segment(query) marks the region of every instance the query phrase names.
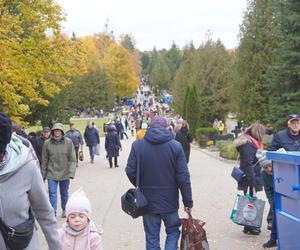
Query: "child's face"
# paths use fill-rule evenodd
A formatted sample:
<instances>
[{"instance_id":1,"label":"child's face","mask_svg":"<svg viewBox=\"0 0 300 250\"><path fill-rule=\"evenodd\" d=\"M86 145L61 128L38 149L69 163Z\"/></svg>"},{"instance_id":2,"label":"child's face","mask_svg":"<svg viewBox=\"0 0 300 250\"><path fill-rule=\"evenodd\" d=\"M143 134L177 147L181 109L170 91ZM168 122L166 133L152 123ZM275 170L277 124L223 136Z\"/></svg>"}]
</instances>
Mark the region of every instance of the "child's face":
<instances>
[{"instance_id":1,"label":"child's face","mask_svg":"<svg viewBox=\"0 0 300 250\"><path fill-rule=\"evenodd\" d=\"M76 212L72 213L68 216L68 221L69 225L72 229L76 231L80 231L86 227L88 223L88 218L85 214Z\"/></svg>"},{"instance_id":2,"label":"child's face","mask_svg":"<svg viewBox=\"0 0 300 250\"><path fill-rule=\"evenodd\" d=\"M265 165L264 170L265 170L267 174L272 175L272 164L270 164L266 166Z\"/></svg>"}]
</instances>

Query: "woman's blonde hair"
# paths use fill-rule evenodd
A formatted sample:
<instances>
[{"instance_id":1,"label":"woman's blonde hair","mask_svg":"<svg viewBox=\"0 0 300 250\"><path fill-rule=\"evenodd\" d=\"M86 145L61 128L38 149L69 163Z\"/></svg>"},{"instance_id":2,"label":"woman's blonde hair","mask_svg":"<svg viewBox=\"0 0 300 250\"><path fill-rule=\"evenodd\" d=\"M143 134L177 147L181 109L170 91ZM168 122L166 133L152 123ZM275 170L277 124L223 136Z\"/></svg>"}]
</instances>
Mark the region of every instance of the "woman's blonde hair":
<instances>
[{"instance_id":1,"label":"woman's blonde hair","mask_svg":"<svg viewBox=\"0 0 300 250\"><path fill-rule=\"evenodd\" d=\"M255 123L251 125L245 130L245 133L253 137L259 141L260 142L264 141L263 140L264 135L266 134L266 127L263 125L259 123Z\"/></svg>"},{"instance_id":2,"label":"woman's blonde hair","mask_svg":"<svg viewBox=\"0 0 300 250\"><path fill-rule=\"evenodd\" d=\"M187 128L189 131L189 125L187 121L183 120L182 125L182 126Z\"/></svg>"}]
</instances>

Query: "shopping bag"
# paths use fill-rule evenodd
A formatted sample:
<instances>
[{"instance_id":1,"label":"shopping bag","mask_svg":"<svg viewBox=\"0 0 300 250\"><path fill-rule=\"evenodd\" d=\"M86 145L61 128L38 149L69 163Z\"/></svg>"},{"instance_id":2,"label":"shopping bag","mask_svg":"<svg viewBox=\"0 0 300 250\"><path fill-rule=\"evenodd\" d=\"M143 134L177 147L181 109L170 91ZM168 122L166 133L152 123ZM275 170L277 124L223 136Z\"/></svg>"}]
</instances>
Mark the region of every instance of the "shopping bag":
<instances>
[{"instance_id":1,"label":"shopping bag","mask_svg":"<svg viewBox=\"0 0 300 250\"><path fill-rule=\"evenodd\" d=\"M188 213L188 218L181 218L180 221L182 226L181 235L180 250L209 250L209 247L206 235L206 232L203 227L206 223L198 219L194 219L190 213Z\"/></svg>"},{"instance_id":2,"label":"shopping bag","mask_svg":"<svg viewBox=\"0 0 300 250\"><path fill-rule=\"evenodd\" d=\"M100 155L100 144L97 144L96 147L95 153L96 155Z\"/></svg>"},{"instance_id":3,"label":"shopping bag","mask_svg":"<svg viewBox=\"0 0 300 250\"><path fill-rule=\"evenodd\" d=\"M265 205L265 201L261 200L256 197L252 197L248 194L244 195L237 194L232 212L230 217L233 222L239 225L255 228L260 228L262 224L263 214L264 209Z\"/></svg>"},{"instance_id":4,"label":"shopping bag","mask_svg":"<svg viewBox=\"0 0 300 250\"><path fill-rule=\"evenodd\" d=\"M79 160L82 161L84 160L84 155L82 150L80 151L79 152Z\"/></svg>"}]
</instances>

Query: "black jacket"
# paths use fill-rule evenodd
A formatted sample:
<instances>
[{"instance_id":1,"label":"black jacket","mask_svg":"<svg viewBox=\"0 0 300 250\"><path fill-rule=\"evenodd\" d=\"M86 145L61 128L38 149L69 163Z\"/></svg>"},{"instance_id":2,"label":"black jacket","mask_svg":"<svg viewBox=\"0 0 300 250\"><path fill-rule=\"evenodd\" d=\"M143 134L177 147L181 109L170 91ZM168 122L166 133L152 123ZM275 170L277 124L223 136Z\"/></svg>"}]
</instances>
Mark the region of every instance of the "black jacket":
<instances>
[{"instance_id":1,"label":"black jacket","mask_svg":"<svg viewBox=\"0 0 300 250\"><path fill-rule=\"evenodd\" d=\"M243 178L241 180L238 184L238 190L246 190L250 187L252 188L254 187L256 192L261 191L262 191L262 181L260 176L261 172L261 167L259 163L258 165L258 160L256 157L257 148L255 144L251 142L252 141L245 136L243 135L234 141L237 146L237 149L240 155L240 166L239 168L244 172L246 176Z\"/></svg>"},{"instance_id":2,"label":"black jacket","mask_svg":"<svg viewBox=\"0 0 300 250\"><path fill-rule=\"evenodd\" d=\"M41 166L42 164L42 153L43 145L45 141L42 136L39 136L36 140L36 147L34 148L37 156L40 163Z\"/></svg>"},{"instance_id":3,"label":"black jacket","mask_svg":"<svg viewBox=\"0 0 300 250\"><path fill-rule=\"evenodd\" d=\"M178 133L176 133L176 137L175 139L179 142L180 142L183 148L185 155L187 163L189 162L190 150L190 144L192 141L193 140L192 135L191 135L186 127L182 127Z\"/></svg>"}]
</instances>

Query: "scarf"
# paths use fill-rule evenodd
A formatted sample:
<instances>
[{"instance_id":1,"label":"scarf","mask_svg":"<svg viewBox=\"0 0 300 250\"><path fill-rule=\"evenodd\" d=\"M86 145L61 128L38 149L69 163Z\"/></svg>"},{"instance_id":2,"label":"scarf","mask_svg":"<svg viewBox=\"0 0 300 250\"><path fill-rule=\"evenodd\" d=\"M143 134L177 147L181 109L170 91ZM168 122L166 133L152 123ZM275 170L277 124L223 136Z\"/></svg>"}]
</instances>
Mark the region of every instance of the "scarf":
<instances>
[{"instance_id":1,"label":"scarf","mask_svg":"<svg viewBox=\"0 0 300 250\"><path fill-rule=\"evenodd\" d=\"M80 244L85 246L84 250L88 250L92 249L90 247L91 234L90 236L90 222L87 224L85 228L80 231L76 231L69 226L68 222L65 222L63 225L63 230L65 235L68 235L75 239L74 240L76 243L76 239L77 237L80 238L81 243Z\"/></svg>"},{"instance_id":2,"label":"scarf","mask_svg":"<svg viewBox=\"0 0 300 250\"><path fill-rule=\"evenodd\" d=\"M263 143L259 142L258 140L253 137L249 135L247 135L247 136L256 147L258 149L263 149Z\"/></svg>"},{"instance_id":3,"label":"scarf","mask_svg":"<svg viewBox=\"0 0 300 250\"><path fill-rule=\"evenodd\" d=\"M86 227L79 231L77 231L71 228L68 223L64 226L66 227L64 228L67 233L75 237L76 236L83 234L86 232L87 228L89 228L89 222L86 226Z\"/></svg>"}]
</instances>

